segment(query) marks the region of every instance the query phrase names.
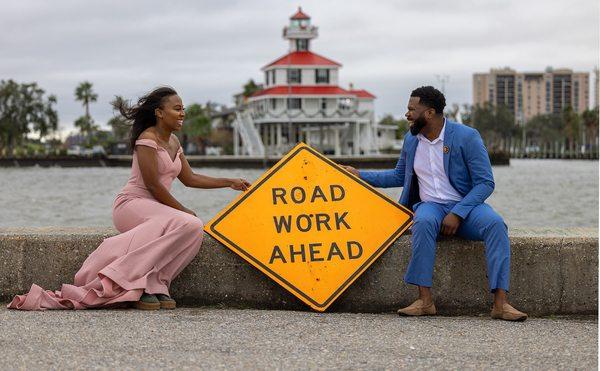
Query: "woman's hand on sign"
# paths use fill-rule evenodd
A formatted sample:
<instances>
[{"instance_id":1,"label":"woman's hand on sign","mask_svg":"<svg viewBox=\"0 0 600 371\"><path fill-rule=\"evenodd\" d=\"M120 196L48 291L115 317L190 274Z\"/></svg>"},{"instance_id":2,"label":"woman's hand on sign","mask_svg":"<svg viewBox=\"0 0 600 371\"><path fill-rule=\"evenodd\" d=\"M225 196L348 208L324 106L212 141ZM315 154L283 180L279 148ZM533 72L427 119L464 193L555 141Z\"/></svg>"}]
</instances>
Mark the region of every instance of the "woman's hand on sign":
<instances>
[{"instance_id":1,"label":"woman's hand on sign","mask_svg":"<svg viewBox=\"0 0 600 371\"><path fill-rule=\"evenodd\" d=\"M231 183L230 187L235 190L241 191L245 191L252 185L248 181L242 178L233 178L235 179L231 179Z\"/></svg>"},{"instance_id":2,"label":"woman's hand on sign","mask_svg":"<svg viewBox=\"0 0 600 371\"><path fill-rule=\"evenodd\" d=\"M359 171L355 168L351 166L341 165L339 165L347 171L356 176L359 177Z\"/></svg>"}]
</instances>

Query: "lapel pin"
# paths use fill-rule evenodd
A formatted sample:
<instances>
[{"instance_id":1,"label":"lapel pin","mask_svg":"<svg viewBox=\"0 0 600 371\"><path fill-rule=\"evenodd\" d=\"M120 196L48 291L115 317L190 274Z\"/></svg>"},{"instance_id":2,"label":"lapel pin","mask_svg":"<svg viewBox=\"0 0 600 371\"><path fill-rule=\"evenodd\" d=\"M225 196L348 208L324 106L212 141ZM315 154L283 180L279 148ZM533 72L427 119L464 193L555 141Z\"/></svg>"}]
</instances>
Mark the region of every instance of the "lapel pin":
<instances>
[{"instance_id":1,"label":"lapel pin","mask_svg":"<svg viewBox=\"0 0 600 371\"><path fill-rule=\"evenodd\" d=\"M443 149L444 154L448 154L449 152L449 148L448 146L444 146Z\"/></svg>"}]
</instances>

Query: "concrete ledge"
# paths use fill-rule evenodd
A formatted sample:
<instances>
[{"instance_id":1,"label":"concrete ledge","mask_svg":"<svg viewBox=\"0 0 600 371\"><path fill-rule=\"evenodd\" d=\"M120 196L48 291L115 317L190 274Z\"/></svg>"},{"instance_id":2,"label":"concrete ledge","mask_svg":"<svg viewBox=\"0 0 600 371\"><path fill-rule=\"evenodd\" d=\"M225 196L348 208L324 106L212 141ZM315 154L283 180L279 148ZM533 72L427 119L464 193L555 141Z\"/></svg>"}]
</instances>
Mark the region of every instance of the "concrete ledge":
<instances>
[{"instance_id":1,"label":"concrete ledge","mask_svg":"<svg viewBox=\"0 0 600 371\"><path fill-rule=\"evenodd\" d=\"M598 231L594 229L529 229L511 231L512 253L511 300L517 307L534 315L569 314L595 314L598 309ZM72 282L73 276L87 256L107 237L117 233L111 229L77 228L0 228L0 301L10 301L14 295L26 292L32 283L54 290L60 288L60 284ZM180 304L190 306L214 305L271 309L284 309L309 310L306 306L285 290L206 234L201 252L172 284L172 294ZM491 297L488 292L482 243L450 238L439 242L434 279L434 292L439 313L448 315L489 313ZM403 236L375 263L330 307L329 311L364 312L386 312L408 304L414 299L415 289L401 281L410 256L410 236Z\"/></svg>"}]
</instances>

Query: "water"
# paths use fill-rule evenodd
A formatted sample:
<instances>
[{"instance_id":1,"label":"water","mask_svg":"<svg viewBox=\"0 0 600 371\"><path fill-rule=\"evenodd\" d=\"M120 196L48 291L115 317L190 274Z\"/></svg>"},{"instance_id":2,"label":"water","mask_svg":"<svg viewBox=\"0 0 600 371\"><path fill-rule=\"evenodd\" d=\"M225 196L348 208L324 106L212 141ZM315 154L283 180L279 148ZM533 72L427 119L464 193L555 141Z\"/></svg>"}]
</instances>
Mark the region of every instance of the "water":
<instances>
[{"instance_id":1,"label":"water","mask_svg":"<svg viewBox=\"0 0 600 371\"><path fill-rule=\"evenodd\" d=\"M0 227L79 226L112 226L111 209L114 198L126 182L130 172L130 168L4 168L0 169ZM509 167L493 167L496 184L496 190L488 201L505 219L509 227L598 227L598 161L556 160L520 160L514 159ZM210 190L186 188L176 179L171 192L182 204L196 212L206 222L231 201L239 193L230 189L220 189ZM264 170L248 169L210 169L194 169L195 172L218 177L243 177L254 182ZM395 199L399 198L401 188L380 190Z\"/></svg>"}]
</instances>

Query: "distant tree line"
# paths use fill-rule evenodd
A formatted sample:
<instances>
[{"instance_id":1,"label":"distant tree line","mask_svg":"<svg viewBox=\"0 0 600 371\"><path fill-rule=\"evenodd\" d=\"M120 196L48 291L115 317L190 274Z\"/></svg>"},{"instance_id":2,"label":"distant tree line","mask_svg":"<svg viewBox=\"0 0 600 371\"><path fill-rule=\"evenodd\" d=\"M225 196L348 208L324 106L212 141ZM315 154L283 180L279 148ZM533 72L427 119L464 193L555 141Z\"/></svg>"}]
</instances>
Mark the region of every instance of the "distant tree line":
<instances>
[{"instance_id":1,"label":"distant tree line","mask_svg":"<svg viewBox=\"0 0 600 371\"><path fill-rule=\"evenodd\" d=\"M504 150L509 146L548 147L556 145L564 149L574 149L582 146L593 147L597 150L598 144L598 138L599 116L598 107L577 114L570 105L559 114L544 114L533 117L523 125L518 125L511 111L504 106L494 106L490 104L479 106L454 104L446 109L445 116L451 119L476 128L480 133L489 150L493 151ZM392 114L387 114L379 121L379 125L393 125L398 127L397 134L398 139L403 138L410 124L404 119L396 119Z\"/></svg>"},{"instance_id":2,"label":"distant tree line","mask_svg":"<svg viewBox=\"0 0 600 371\"><path fill-rule=\"evenodd\" d=\"M57 101L55 95L46 95L45 91L35 83L18 83L13 80L0 80L0 154L11 155L16 148L20 148L26 144L26 135L31 134L37 134L40 138L44 138L55 132L58 128L58 114L54 107Z\"/></svg>"},{"instance_id":3,"label":"distant tree line","mask_svg":"<svg viewBox=\"0 0 600 371\"><path fill-rule=\"evenodd\" d=\"M46 95L45 91L34 82L30 83L19 83L11 79L0 81L0 156L11 156L24 151L27 155L31 151L36 152L43 147L42 141L58 147L61 143L53 136L57 133L59 118L55 107L57 100L54 95ZM89 105L97 100L97 94L93 91L91 82L86 81L79 84L75 90L75 99L82 102L85 109L84 115L75 120L74 124L86 138L92 138L98 129L90 114Z\"/></svg>"},{"instance_id":4,"label":"distant tree line","mask_svg":"<svg viewBox=\"0 0 600 371\"><path fill-rule=\"evenodd\" d=\"M476 128L481 134L490 151L497 151L516 146L527 147L560 147L571 151L577 148L598 148L598 107L578 113L568 106L561 114L546 114L535 116L523 125L518 125L512 113L505 107L488 104L481 106L460 105L454 104L446 108L446 116L454 120ZM19 83L12 80L0 80L0 156L11 156L18 152L28 154L32 151L37 152L45 144L64 151L64 145L54 136L58 130L58 114L55 108L57 101L55 96L47 93L34 82L30 83ZM74 126L79 130L80 144L87 147L99 144L108 149L116 143L125 142L129 134L130 126L123 117L117 114L108 121L111 131L100 130L90 113L90 105L99 99L90 81L83 81L75 89L73 97L83 105L84 113L73 122ZM217 109L215 104L210 102L203 104L193 103L186 107L186 116L182 131L178 134L185 147L190 143L197 149L202 149L208 145L217 145L223 147L225 153L229 153L232 145L230 136L225 132L212 130L210 117ZM392 125L397 127L397 139L401 139L409 129L409 123L404 119L396 119L392 114L387 114L379 121L379 125ZM248 97L262 88L250 79L243 87L242 95ZM118 95L115 99L124 99Z\"/></svg>"},{"instance_id":5,"label":"distant tree line","mask_svg":"<svg viewBox=\"0 0 600 371\"><path fill-rule=\"evenodd\" d=\"M58 125L59 121L58 114L55 108L58 99L53 95L49 95L35 83L19 83L12 80L1 80L0 85L0 156L29 155L37 153L48 153L48 147L53 148L50 152L55 154L66 153L65 144L54 137L59 129ZM114 144L127 141L131 125L118 113L107 122L110 131L100 129L90 113L90 105L98 100L98 94L94 91L92 82L84 81L77 85L74 92L74 99L82 104L84 110L83 115L77 118L73 123L74 127L78 130L78 134L69 136L77 140L71 140L84 147L90 148L95 145L100 145L109 151ZM226 140L216 135L211 134L211 125L210 114L215 108L216 104L210 102L204 105L195 103L186 107L186 116L183 129L178 135L184 144L192 143L201 148L213 140L220 143ZM122 96L116 96L115 100L122 100Z\"/></svg>"},{"instance_id":6,"label":"distant tree line","mask_svg":"<svg viewBox=\"0 0 600 371\"><path fill-rule=\"evenodd\" d=\"M569 150L574 150L583 146L598 148L598 107L579 113L575 112L573 108L568 106L559 114L542 114L533 117L522 125L517 124L513 114L504 105L494 106L487 104L483 106L464 106L461 114L462 122L477 129L481 134L487 145L493 149L519 146L534 147L558 147Z\"/></svg>"}]
</instances>

